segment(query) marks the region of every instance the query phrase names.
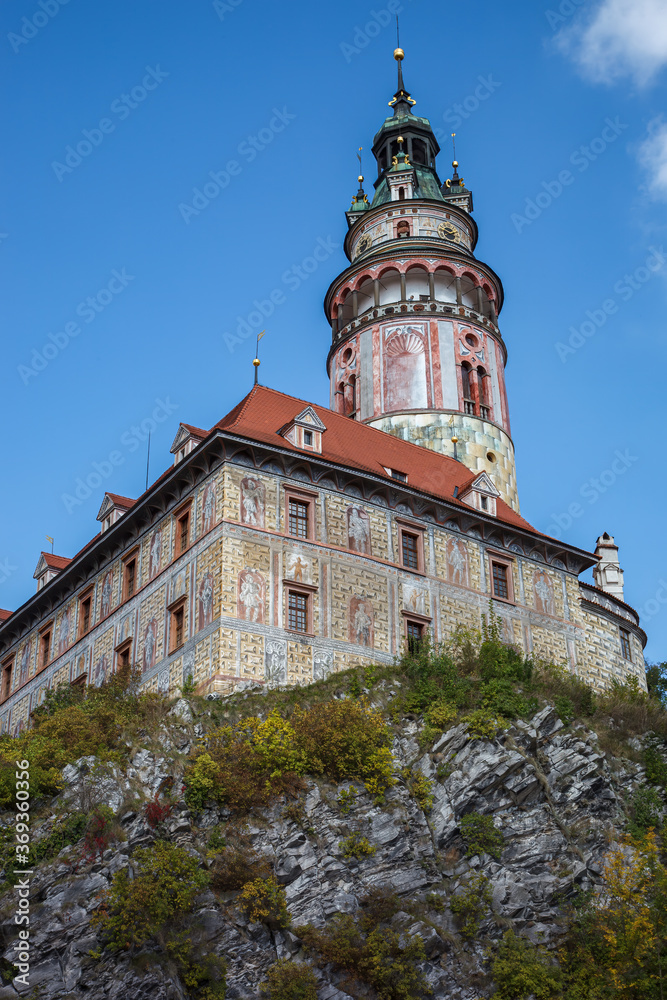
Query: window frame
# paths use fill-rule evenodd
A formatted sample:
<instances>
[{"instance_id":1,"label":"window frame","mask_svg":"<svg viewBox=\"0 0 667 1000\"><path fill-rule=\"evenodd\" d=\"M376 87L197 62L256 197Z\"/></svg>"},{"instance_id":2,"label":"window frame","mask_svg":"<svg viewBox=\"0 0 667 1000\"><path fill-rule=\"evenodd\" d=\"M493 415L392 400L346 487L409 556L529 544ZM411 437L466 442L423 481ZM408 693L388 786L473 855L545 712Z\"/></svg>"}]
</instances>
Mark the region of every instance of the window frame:
<instances>
[{"instance_id":1,"label":"window frame","mask_svg":"<svg viewBox=\"0 0 667 1000\"><path fill-rule=\"evenodd\" d=\"M631 663L633 662L632 657L632 648L630 638L630 631L619 626L619 636L621 648L621 656L627 661ZM625 650L627 644L627 655Z\"/></svg>"},{"instance_id":2,"label":"window frame","mask_svg":"<svg viewBox=\"0 0 667 1000\"><path fill-rule=\"evenodd\" d=\"M296 583L291 580L284 580L284 614L285 612L284 624L285 630L295 635L314 636L314 597L318 588L310 584ZM306 630L299 630L291 628L289 622L289 602L291 593L306 598Z\"/></svg>"},{"instance_id":3,"label":"window frame","mask_svg":"<svg viewBox=\"0 0 667 1000\"><path fill-rule=\"evenodd\" d=\"M94 586L89 588L79 597L78 604L78 619L77 638L82 638L89 633L93 626L94 610ZM89 605L88 624L86 628L83 627L84 621L84 606L87 602Z\"/></svg>"},{"instance_id":4,"label":"window frame","mask_svg":"<svg viewBox=\"0 0 667 1000\"><path fill-rule=\"evenodd\" d=\"M39 633L39 649L38 660L36 668L36 673L47 667L54 659L52 651L54 632L54 622L52 620L40 628ZM44 639L48 637L48 657L45 662L43 657L44 647Z\"/></svg>"},{"instance_id":5,"label":"window frame","mask_svg":"<svg viewBox=\"0 0 667 1000\"><path fill-rule=\"evenodd\" d=\"M315 513L318 494L310 491L291 487L285 487L284 494L284 533L287 537L301 541L311 541L315 540L315 530L316 524L315 517ZM298 502L307 506L307 524L306 528L307 534L304 536L292 534L289 530L290 516L290 502Z\"/></svg>"},{"instance_id":6,"label":"window frame","mask_svg":"<svg viewBox=\"0 0 667 1000\"><path fill-rule=\"evenodd\" d=\"M115 650L116 662L116 672L124 667L131 667L131 657L133 642L133 637L129 637L117 646ZM121 663L121 659L126 653L128 658L127 663Z\"/></svg>"},{"instance_id":7,"label":"window frame","mask_svg":"<svg viewBox=\"0 0 667 1000\"><path fill-rule=\"evenodd\" d=\"M420 525L407 520L396 518L397 531L398 537L398 564L403 569L409 572L425 575L425 548L424 544L425 528ZM403 540L405 535L414 536L416 540L417 567L413 567L406 565L404 561Z\"/></svg>"},{"instance_id":8,"label":"window frame","mask_svg":"<svg viewBox=\"0 0 667 1000\"><path fill-rule=\"evenodd\" d=\"M174 560L180 558L184 553L188 551L192 544L191 537L193 521L192 514L193 501L190 499L175 510L173 515L175 526L174 549ZM182 539L183 533L181 524L187 518L187 535L186 544L182 546Z\"/></svg>"},{"instance_id":9,"label":"window frame","mask_svg":"<svg viewBox=\"0 0 667 1000\"><path fill-rule=\"evenodd\" d=\"M492 599L504 603L514 605L516 602L514 589L513 566L515 561L512 557L505 554L491 550L487 550L488 559L489 581L489 591ZM494 583L494 564L505 567L506 573L506 577L508 596L504 597L496 595Z\"/></svg>"},{"instance_id":10,"label":"window frame","mask_svg":"<svg viewBox=\"0 0 667 1000\"><path fill-rule=\"evenodd\" d=\"M2 671L0 691L0 703L5 702L10 695L12 690L12 683L15 677L16 654L12 654L2 661L1 667Z\"/></svg>"},{"instance_id":11,"label":"window frame","mask_svg":"<svg viewBox=\"0 0 667 1000\"><path fill-rule=\"evenodd\" d=\"M403 639L407 649L408 648L409 638L409 626L419 626L421 630L420 641L424 639L432 625L432 618L428 616L422 615L413 611L404 609L400 611L403 619Z\"/></svg>"},{"instance_id":12,"label":"window frame","mask_svg":"<svg viewBox=\"0 0 667 1000\"><path fill-rule=\"evenodd\" d=\"M184 647L188 638L186 634L187 625L186 616L186 609L187 595L184 595L174 602L168 607L169 615L169 654L171 655ZM176 644L177 628L177 617L180 611L183 615L182 624L182 641Z\"/></svg>"},{"instance_id":13,"label":"window frame","mask_svg":"<svg viewBox=\"0 0 667 1000\"><path fill-rule=\"evenodd\" d=\"M126 601L135 596L138 590L138 572L140 563L139 554L139 546L135 546L122 560L122 596L121 603ZM132 593L128 593L128 573L129 567L134 563L133 587Z\"/></svg>"}]
</instances>

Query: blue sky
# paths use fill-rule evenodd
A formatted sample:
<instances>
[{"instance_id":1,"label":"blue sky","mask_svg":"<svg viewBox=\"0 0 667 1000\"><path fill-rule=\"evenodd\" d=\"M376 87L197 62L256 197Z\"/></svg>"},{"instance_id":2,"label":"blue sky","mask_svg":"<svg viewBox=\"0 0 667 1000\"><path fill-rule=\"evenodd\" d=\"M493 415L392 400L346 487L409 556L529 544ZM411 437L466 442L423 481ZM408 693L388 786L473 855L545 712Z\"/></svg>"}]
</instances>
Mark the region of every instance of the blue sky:
<instances>
[{"instance_id":1,"label":"blue sky","mask_svg":"<svg viewBox=\"0 0 667 1000\"><path fill-rule=\"evenodd\" d=\"M400 7L405 79L421 113L442 133L441 178L449 176L450 152L444 141L455 128L461 172L473 193L480 238L476 254L500 273L507 295L500 326L509 349L507 376L522 514L537 527L590 550L605 529L616 536L626 577L626 600L643 612L650 659L667 660L667 541L662 521L667 477L661 436L665 407L667 232L667 128L664 123L667 13L659 0L529 0L468 0L456 18L440 0L276 4L258 0L116 1L5 0L0 11L3 149L0 188L3 360L0 376L4 423L0 534L0 607L15 609L35 590L32 573L49 534L59 555L73 555L97 530L96 514L105 489L134 497L144 491L147 429L152 426L151 482L170 464L169 447L180 420L207 428L224 415L252 385L253 338L228 346L258 305L267 315L261 367L263 383L318 403L329 400L325 363L330 333L321 308L327 285L344 266L345 211L356 189L356 147L364 146L366 177L374 178L369 148L395 88L393 14ZM300 267L318 245L323 260L310 274ZM96 472L101 484L88 495L76 486Z\"/></svg>"}]
</instances>

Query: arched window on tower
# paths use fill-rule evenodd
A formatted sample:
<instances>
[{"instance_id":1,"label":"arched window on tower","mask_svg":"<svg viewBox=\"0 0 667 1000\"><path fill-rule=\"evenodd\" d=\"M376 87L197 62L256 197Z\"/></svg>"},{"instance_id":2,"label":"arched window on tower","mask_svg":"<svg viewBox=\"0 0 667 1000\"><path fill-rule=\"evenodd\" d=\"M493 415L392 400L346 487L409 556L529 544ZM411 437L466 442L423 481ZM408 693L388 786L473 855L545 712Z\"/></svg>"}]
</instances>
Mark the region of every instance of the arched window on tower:
<instances>
[{"instance_id":1,"label":"arched window on tower","mask_svg":"<svg viewBox=\"0 0 667 1000\"><path fill-rule=\"evenodd\" d=\"M403 186L399 187L399 200L405 200L405 190Z\"/></svg>"},{"instance_id":2,"label":"arched window on tower","mask_svg":"<svg viewBox=\"0 0 667 1000\"><path fill-rule=\"evenodd\" d=\"M472 395L471 382L470 373L471 375L471 366L466 362L462 362L461 367L462 390L464 407L464 412L471 415L475 415L475 407Z\"/></svg>"},{"instance_id":3,"label":"arched window on tower","mask_svg":"<svg viewBox=\"0 0 667 1000\"><path fill-rule=\"evenodd\" d=\"M487 372L481 367L477 367L477 381L479 405L479 415L484 419L488 419L490 412L487 389Z\"/></svg>"},{"instance_id":4,"label":"arched window on tower","mask_svg":"<svg viewBox=\"0 0 667 1000\"><path fill-rule=\"evenodd\" d=\"M335 394L336 398L336 411L341 414L345 414L345 386L343 382L340 382L338 386L337 390Z\"/></svg>"},{"instance_id":5,"label":"arched window on tower","mask_svg":"<svg viewBox=\"0 0 667 1000\"><path fill-rule=\"evenodd\" d=\"M345 415L354 419L356 414L356 376L352 374L349 378L347 383L344 387L344 415Z\"/></svg>"},{"instance_id":6,"label":"arched window on tower","mask_svg":"<svg viewBox=\"0 0 667 1000\"><path fill-rule=\"evenodd\" d=\"M412 162L416 164L427 164L427 153L425 144L422 140L416 139L412 139Z\"/></svg>"}]
</instances>

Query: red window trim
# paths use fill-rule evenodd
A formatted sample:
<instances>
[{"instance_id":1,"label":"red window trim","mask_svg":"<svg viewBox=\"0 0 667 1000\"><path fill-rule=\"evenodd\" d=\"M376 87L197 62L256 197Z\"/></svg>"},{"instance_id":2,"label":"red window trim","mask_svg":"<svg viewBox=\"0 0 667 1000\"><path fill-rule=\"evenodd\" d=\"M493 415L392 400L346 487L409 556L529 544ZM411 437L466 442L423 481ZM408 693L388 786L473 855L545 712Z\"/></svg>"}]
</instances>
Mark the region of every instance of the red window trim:
<instances>
[{"instance_id":1,"label":"red window trim","mask_svg":"<svg viewBox=\"0 0 667 1000\"><path fill-rule=\"evenodd\" d=\"M192 516L193 498L190 498L173 511L173 517L175 526L174 547L174 552L173 559L174 561L190 549L193 543L192 538L193 520ZM180 526L180 522L186 514L188 517L188 535L185 547L181 548L180 543L180 537L181 533Z\"/></svg>"},{"instance_id":2,"label":"red window trim","mask_svg":"<svg viewBox=\"0 0 667 1000\"><path fill-rule=\"evenodd\" d=\"M304 541L315 540L315 530L316 520L315 516L316 506L319 494L308 490L288 486L284 486L284 534L290 538L296 538ZM307 533L305 537L294 535L289 532L289 515L290 501L299 502L307 505Z\"/></svg>"},{"instance_id":3,"label":"red window trim","mask_svg":"<svg viewBox=\"0 0 667 1000\"><path fill-rule=\"evenodd\" d=\"M499 553L493 550L487 550L488 558L489 580L489 589L492 599L499 602L513 605L516 603L514 589L513 568L514 558L503 553ZM494 563L505 566L507 573L508 598L504 598L496 595L494 590L493 569Z\"/></svg>"},{"instance_id":4,"label":"red window trim","mask_svg":"<svg viewBox=\"0 0 667 1000\"><path fill-rule=\"evenodd\" d=\"M82 638L90 632L93 626L94 612L94 593L95 587L93 585L88 588L78 597L78 603L77 640ZM83 605L88 599L90 603L88 627L84 630L83 627Z\"/></svg>"},{"instance_id":5,"label":"red window trim","mask_svg":"<svg viewBox=\"0 0 667 1000\"><path fill-rule=\"evenodd\" d=\"M183 648L187 640L186 631L187 620L186 619L186 607L187 595L180 598L168 606L169 616L169 655ZM182 640L180 644L175 645L176 635L176 627L175 618L176 614L179 610L183 610L183 629Z\"/></svg>"},{"instance_id":6,"label":"red window trim","mask_svg":"<svg viewBox=\"0 0 667 1000\"><path fill-rule=\"evenodd\" d=\"M401 568L409 572L425 575L425 551L424 538L426 530L424 526L420 525L408 520L396 517L395 519L397 527L398 543L398 558L396 561ZM405 534L416 536L417 540L417 567L411 567L404 564L403 559L403 535Z\"/></svg>"},{"instance_id":7,"label":"red window trim","mask_svg":"<svg viewBox=\"0 0 667 1000\"><path fill-rule=\"evenodd\" d=\"M314 595L317 591L317 588L311 585L293 582L295 581L284 580L284 598L285 630L295 635L314 636L313 622L314 618ZM307 627L306 631L294 630L289 627L289 597L290 593L299 594L307 598L307 606L306 610L307 618Z\"/></svg>"}]
</instances>

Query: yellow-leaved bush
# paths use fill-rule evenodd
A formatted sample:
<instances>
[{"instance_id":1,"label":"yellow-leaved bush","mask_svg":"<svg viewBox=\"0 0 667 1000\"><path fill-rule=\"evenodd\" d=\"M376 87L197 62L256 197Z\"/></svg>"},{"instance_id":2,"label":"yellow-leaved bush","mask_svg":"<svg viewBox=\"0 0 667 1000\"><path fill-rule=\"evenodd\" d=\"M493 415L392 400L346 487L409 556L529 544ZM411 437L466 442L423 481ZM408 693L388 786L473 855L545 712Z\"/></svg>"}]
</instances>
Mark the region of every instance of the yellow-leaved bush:
<instances>
[{"instance_id":1,"label":"yellow-leaved bush","mask_svg":"<svg viewBox=\"0 0 667 1000\"><path fill-rule=\"evenodd\" d=\"M336 782L352 779L360 780L377 801L394 782L390 732L382 716L362 700L344 699L316 705L308 710L297 708L287 720L274 710L263 720L256 716L244 719L235 725L225 725L214 731L205 744L198 748L186 773L186 796L190 807L201 808L206 801L214 801L242 811L267 803L274 795L296 793L302 786L302 776L306 774L325 776Z\"/></svg>"}]
</instances>

